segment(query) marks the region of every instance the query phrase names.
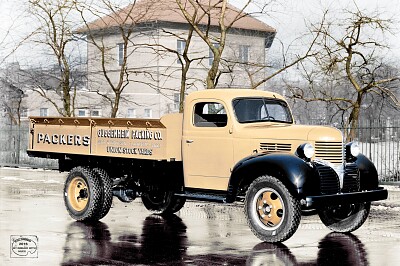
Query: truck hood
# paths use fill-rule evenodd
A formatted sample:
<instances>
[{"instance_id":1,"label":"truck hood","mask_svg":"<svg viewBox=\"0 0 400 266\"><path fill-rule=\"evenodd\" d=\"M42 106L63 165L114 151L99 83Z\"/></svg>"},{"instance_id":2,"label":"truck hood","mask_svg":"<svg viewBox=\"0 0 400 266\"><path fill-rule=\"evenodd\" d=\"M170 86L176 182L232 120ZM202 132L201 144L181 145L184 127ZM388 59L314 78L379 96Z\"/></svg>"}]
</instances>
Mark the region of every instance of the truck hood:
<instances>
[{"instance_id":1,"label":"truck hood","mask_svg":"<svg viewBox=\"0 0 400 266\"><path fill-rule=\"evenodd\" d=\"M266 125L264 124L251 124L243 126L236 135L236 137L241 138L264 139L287 140L319 141L330 142L342 142L342 135L341 131L333 127L321 126L287 125L289 124L275 123L270 123Z\"/></svg>"}]
</instances>

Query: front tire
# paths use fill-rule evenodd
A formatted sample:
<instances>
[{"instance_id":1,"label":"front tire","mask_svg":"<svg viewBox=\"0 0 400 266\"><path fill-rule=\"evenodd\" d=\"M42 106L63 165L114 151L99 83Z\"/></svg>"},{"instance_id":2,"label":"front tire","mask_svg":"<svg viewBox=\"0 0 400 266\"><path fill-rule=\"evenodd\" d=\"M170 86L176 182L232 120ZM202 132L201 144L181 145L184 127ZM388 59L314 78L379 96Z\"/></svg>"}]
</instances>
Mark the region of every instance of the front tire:
<instances>
[{"instance_id":1,"label":"front tire","mask_svg":"<svg viewBox=\"0 0 400 266\"><path fill-rule=\"evenodd\" d=\"M317 211L323 224L333 231L336 232L346 233L354 231L363 225L367 218L369 214L370 210L370 202L364 203L351 204L343 205L326 207Z\"/></svg>"},{"instance_id":2,"label":"front tire","mask_svg":"<svg viewBox=\"0 0 400 266\"><path fill-rule=\"evenodd\" d=\"M102 202L102 188L101 181L97 174L88 168L82 167L74 167L69 173L65 182L64 189L64 202L69 215L74 219L78 221L91 221L98 220L98 215Z\"/></svg>"},{"instance_id":3,"label":"front tire","mask_svg":"<svg viewBox=\"0 0 400 266\"><path fill-rule=\"evenodd\" d=\"M246 194L245 201L244 210L247 221L254 235L260 239L260 240L272 243L285 241L293 235L299 226L301 218L301 211L299 201L292 196L283 183L274 177L268 176L261 176L254 180L250 186Z\"/></svg>"}]
</instances>

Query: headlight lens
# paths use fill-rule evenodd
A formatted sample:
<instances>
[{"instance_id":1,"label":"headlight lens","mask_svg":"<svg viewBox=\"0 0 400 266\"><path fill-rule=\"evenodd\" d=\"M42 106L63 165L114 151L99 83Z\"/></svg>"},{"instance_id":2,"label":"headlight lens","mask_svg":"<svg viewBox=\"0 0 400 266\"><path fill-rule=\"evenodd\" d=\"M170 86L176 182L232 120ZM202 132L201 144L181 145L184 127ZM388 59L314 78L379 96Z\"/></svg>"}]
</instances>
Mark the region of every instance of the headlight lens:
<instances>
[{"instance_id":1,"label":"headlight lens","mask_svg":"<svg viewBox=\"0 0 400 266\"><path fill-rule=\"evenodd\" d=\"M311 159L314 155L315 150L314 149L313 145L312 145L309 143L304 143L298 147L296 152L299 157L303 159Z\"/></svg>"},{"instance_id":2,"label":"headlight lens","mask_svg":"<svg viewBox=\"0 0 400 266\"><path fill-rule=\"evenodd\" d=\"M311 143L306 143L303 149L304 149L304 155L309 159L311 159L314 155L315 150L314 149L313 145L309 144Z\"/></svg>"},{"instance_id":3,"label":"headlight lens","mask_svg":"<svg viewBox=\"0 0 400 266\"><path fill-rule=\"evenodd\" d=\"M346 144L346 160L349 161L354 161L356 158L360 153L360 147L358 142L351 142Z\"/></svg>"},{"instance_id":4,"label":"headlight lens","mask_svg":"<svg viewBox=\"0 0 400 266\"><path fill-rule=\"evenodd\" d=\"M352 142L350 148L350 152L353 157L357 157L360 153L360 149L359 144L358 142Z\"/></svg>"}]
</instances>

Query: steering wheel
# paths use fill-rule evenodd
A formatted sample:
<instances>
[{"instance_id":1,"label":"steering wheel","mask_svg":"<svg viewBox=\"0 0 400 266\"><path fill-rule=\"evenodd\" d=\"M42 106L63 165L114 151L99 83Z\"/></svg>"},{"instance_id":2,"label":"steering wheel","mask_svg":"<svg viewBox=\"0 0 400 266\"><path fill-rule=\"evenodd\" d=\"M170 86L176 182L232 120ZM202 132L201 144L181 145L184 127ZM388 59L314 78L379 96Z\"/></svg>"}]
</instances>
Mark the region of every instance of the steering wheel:
<instances>
[{"instance_id":1,"label":"steering wheel","mask_svg":"<svg viewBox=\"0 0 400 266\"><path fill-rule=\"evenodd\" d=\"M275 118L271 116L265 116L260 119L262 120L266 120L270 121L275 120Z\"/></svg>"}]
</instances>

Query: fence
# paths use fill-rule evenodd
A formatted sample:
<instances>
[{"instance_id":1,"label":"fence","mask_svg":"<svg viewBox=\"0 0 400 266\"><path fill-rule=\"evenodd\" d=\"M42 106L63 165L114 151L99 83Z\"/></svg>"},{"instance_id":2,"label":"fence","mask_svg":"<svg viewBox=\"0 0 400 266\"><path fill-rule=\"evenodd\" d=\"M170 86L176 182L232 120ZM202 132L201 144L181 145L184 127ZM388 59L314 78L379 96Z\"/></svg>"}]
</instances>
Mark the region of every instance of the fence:
<instances>
[{"instance_id":1,"label":"fence","mask_svg":"<svg viewBox=\"0 0 400 266\"><path fill-rule=\"evenodd\" d=\"M361 152L374 162L374 163L377 168L380 179L384 182L400 182L400 156L399 152L400 144L399 140L400 134L400 120L395 120L387 119L385 120L366 121L361 122L357 131L357 138L360 144Z\"/></svg>"},{"instance_id":2,"label":"fence","mask_svg":"<svg viewBox=\"0 0 400 266\"><path fill-rule=\"evenodd\" d=\"M7 126L0 126L0 166L28 166L36 168L46 168L53 169L58 167L58 163L56 160L40 158L29 157L27 154L28 141L29 137L29 125L13 126L9 125Z\"/></svg>"},{"instance_id":3,"label":"fence","mask_svg":"<svg viewBox=\"0 0 400 266\"><path fill-rule=\"evenodd\" d=\"M362 122L357 130L357 138L360 143L362 153L372 160L377 168L380 179L384 182L400 182L400 168L399 157L400 145L399 141L400 135L400 121L384 120L386 121L374 121ZM40 168L57 168L57 161L55 160L28 157L26 150L28 146L28 142L29 128L27 124L20 127L14 126L0 126L0 165L15 166L28 166Z\"/></svg>"}]
</instances>

